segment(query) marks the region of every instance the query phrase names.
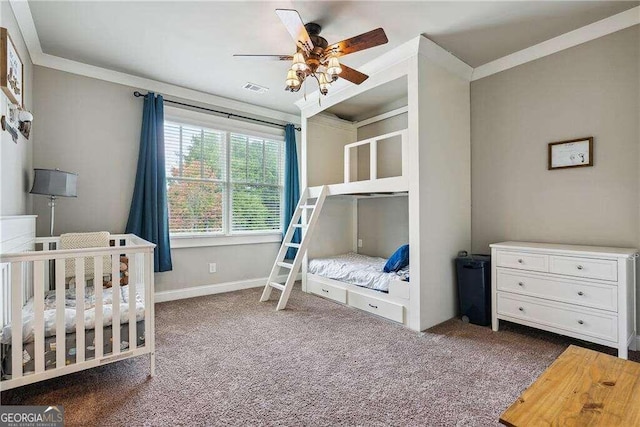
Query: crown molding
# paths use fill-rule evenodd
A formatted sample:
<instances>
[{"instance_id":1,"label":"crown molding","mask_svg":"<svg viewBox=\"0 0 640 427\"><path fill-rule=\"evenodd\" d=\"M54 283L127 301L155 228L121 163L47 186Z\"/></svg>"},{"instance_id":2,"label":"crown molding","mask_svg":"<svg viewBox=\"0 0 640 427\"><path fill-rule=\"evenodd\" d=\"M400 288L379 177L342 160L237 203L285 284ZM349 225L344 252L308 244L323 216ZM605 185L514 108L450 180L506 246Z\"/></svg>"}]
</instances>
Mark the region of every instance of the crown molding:
<instances>
[{"instance_id":1,"label":"crown molding","mask_svg":"<svg viewBox=\"0 0 640 427\"><path fill-rule=\"evenodd\" d=\"M42 54L43 52L32 15L29 4L27 0L8 0L22 34L23 39L33 63L33 57Z\"/></svg>"},{"instance_id":2,"label":"crown molding","mask_svg":"<svg viewBox=\"0 0 640 427\"><path fill-rule=\"evenodd\" d=\"M351 130L355 131L356 129L355 123L347 120L342 119L334 115L327 113L323 112L313 116L309 118L308 125L310 120L312 123L317 124L328 126L335 128L339 128L345 130Z\"/></svg>"},{"instance_id":3,"label":"crown molding","mask_svg":"<svg viewBox=\"0 0 640 427\"><path fill-rule=\"evenodd\" d=\"M627 28L636 25L640 24L640 5L628 10L569 32L485 64L474 69L470 80L474 81L541 58Z\"/></svg>"}]
</instances>

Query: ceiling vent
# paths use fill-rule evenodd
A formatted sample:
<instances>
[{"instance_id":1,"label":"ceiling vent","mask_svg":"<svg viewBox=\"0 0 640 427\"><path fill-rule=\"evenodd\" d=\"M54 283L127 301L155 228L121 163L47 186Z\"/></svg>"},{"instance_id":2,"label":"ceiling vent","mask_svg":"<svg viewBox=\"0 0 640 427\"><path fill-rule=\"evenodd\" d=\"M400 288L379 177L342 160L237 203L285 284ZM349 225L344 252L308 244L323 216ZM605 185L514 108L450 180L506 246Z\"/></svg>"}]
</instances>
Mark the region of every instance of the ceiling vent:
<instances>
[{"instance_id":1,"label":"ceiling vent","mask_svg":"<svg viewBox=\"0 0 640 427\"><path fill-rule=\"evenodd\" d=\"M255 84L255 83L248 82L242 87L245 89L252 92L257 93L266 93L269 89L266 87Z\"/></svg>"}]
</instances>

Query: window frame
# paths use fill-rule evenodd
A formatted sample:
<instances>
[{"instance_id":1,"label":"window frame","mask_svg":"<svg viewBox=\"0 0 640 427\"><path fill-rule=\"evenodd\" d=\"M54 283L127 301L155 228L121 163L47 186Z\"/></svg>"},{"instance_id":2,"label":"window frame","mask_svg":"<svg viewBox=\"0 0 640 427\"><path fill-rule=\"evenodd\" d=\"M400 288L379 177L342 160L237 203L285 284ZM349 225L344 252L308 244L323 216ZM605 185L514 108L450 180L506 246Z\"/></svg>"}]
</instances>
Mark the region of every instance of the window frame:
<instances>
[{"instance_id":1,"label":"window frame","mask_svg":"<svg viewBox=\"0 0 640 427\"><path fill-rule=\"evenodd\" d=\"M171 248L215 246L263 243L275 243L281 241L282 232L284 221L284 155L285 157L284 131L273 127L219 117L191 110L165 106L165 121L218 131L225 132L226 167L225 180L215 180L215 182L221 182L227 190L223 201L223 231L219 232L170 233ZM232 195L232 185L242 183L232 181L230 165L231 161L231 133L257 138L281 142L282 164L283 169L279 179L279 186L281 197L279 220L279 229L270 231L264 230L232 231L232 216L233 212ZM250 185L270 185L265 183L246 183ZM167 176L167 180L176 179Z\"/></svg>"}]
</instances>

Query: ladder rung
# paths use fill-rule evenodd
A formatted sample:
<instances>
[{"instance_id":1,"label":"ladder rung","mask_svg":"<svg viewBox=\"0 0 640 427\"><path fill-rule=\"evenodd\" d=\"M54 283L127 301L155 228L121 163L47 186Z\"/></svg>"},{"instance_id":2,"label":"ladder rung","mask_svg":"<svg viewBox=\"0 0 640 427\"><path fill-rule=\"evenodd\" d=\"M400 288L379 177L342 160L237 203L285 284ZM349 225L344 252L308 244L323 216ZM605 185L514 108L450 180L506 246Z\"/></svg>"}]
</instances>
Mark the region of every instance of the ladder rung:
<instances>
[{"instance_id":1,"label":"ladder rung","mask_svg":"<svg viewBox=\"0 0 640 427\"><path fill-rule=\"evenodd\" d=\"M296 228L307 228L307 226L302 224L294 224L293 227Z\"/></svg>"},{"instance_id":2,"label":"ladder rung","mask_svg":"<svg viewBox=\"0 0 640 427\"><path fill-rule=\"evenodd\" d=\"M299 208L302 209L314 209L315 207L315 205L300 205Z\"/></svg>"},{"instance_id":3,"label":"ladder rung","mask_svg":"<svg viewBox=\"0 0 640 427\"><path fill-rule=\"evenodd\" d=\"M300 248L300 244L294 243L286 243L284 244L286 247L299 248Z\"/></svg>"},{"instance_id":4,"label":"ladder rung","mask_svg":"<svg viewBox=\"0 0 640 427\"><path fill-rule=\"evenodd\" d=\"M285 286L279 283L274 282L270 282L269 284L270 286L280 290L283 291L285 288Z\"/></svg>"},{"instance_id":5,"label":"ladder rung","mask_svg":"<svg viewBox=\"0 0 640 427\"><path fill-rule=\"evenodd\" d=\"M293 264L284 262L278 262L277 265L281 267L288 268L290 269L293 268Z\"/></svg>"}]
</instances>

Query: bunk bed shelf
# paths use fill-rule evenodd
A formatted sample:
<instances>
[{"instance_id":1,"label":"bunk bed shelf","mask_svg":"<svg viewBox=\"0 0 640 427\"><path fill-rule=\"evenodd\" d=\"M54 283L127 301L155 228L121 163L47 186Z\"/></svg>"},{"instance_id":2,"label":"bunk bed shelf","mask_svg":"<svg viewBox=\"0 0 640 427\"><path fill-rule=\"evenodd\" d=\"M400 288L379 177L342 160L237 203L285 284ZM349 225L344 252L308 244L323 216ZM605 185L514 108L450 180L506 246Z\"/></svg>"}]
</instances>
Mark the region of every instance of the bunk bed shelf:
<instances>
[{"instance_id":1,"label":"bunk bed shelf","mask_svg":"<svg viewBox=\"0 0 640 427\"><path fill-rule=\"evenodd\" d=\"M328 191L326 196L347 195L358 195L408 192L409 188L409 182L407 177L400 176L396 177L380 178L379 179L327 185ZM313 187L309 187L310 198L316 198L320 193L322 186L317 186Z\"/></svg>"}]
</instances>

